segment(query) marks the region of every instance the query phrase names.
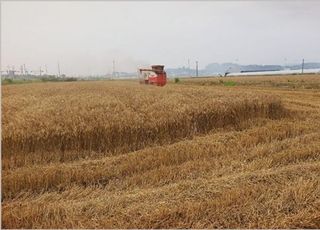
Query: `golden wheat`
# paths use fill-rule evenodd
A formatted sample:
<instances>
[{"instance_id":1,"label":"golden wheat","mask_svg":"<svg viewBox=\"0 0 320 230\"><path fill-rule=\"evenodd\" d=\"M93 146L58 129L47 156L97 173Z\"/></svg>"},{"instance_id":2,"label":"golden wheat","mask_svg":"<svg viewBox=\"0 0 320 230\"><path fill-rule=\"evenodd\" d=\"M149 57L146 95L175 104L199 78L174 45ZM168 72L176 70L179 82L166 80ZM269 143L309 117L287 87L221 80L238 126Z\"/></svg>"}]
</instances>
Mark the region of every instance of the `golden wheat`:
<instances>
[{"instance_id":1,"label":"golden wheat","mask_svg":"<svg viewBox=\"0 0 320 230\"><path fill-rule=\"evenodd\" d=\"M3 154L9 156L4 159L10 159L10 164L4 163L4 168L22 164L27 161L52 161L47 158L53 158L60 161L66 161L83 157L88 154L69 154L64 152L69 151L104 152L102 155L133 151L152 145L161 145L174 142L180 139L191 137L197 134L206 133L214 129L239 125L242 121L256 117L281 118L287 113L280 102L279 98L264 94L258 94L217 91L198 89L194 87L184 88L177 90L170 87L162 89L137 86L123 83L117 86L97 83L77 83L76 85L68 84L50 86L38 84L32 86L9 89L14 96L3 97L3 129L2 144ZM20 99L28 100L31 95L34 100L31 104L21 105ZM61 92L64 86L65 92Z\"/></svg>"},{"instance_id":2,"label":"golden wheat","mask_svg":"<svg viewBox=\"0 0 320 230\"><path fill-rule=\"evenodd\" d=\"M320 82L320 75L297 77L250 77L229 79L239 82L238 86L229 87L222 84L211 84L219 79L183 80L178 84L170 84L164 88L139 86L131 82L91 82L3 86L2 115L2 227L7 228L225 228L320 228L320 92L317 87Z\"/></svg>"}]
</instances>

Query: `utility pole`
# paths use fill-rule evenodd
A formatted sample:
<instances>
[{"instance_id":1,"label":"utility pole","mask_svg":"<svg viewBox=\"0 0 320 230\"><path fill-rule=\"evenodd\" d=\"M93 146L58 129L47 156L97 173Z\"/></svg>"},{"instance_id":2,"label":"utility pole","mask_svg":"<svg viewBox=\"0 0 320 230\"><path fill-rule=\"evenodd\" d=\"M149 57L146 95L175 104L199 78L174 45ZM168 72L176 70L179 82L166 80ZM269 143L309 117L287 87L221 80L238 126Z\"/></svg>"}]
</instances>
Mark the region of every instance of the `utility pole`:
<instances>
[{"instance_id":1,"label":"utility pole","mask_svg":"<svg viewBox=\"0 0 320 230\"><path fill-rule=\"evenodd\" d=\"M114 79L115 75L115 60L113 60L113 69L112 76Z\"/></svg>"},{"instance_id":2,"label":"utility pole","mask_svg":"<svg viewBox=\"0 0 320 230\"><path fill-rule=\"evenodd\" d=\"M303 75L304 71L304 58L302 61L302 72L301 72Z\"/></svg>"},{"instance_id":3,"label":"utility pole","mask_svg":"<svg viewBox=\"0 0 320 230\"><path fill-rule=\"evenodd\" d=\"M188 59L188 74L191 75L190 72L190 59Z\"/></svg>"},{"instance_id":4,"label":"utility pole","mask_svg":"<svg viewBox=\"0 0 320 230\"><path fill-rule=\"evenodd\" d=\"M60 70L60 66L58 61L58 77L62 76L61 75Z\"/></svg>"},{"instance_id":5,"label":"utility pole","mask_svg":"<svg viewBox=\"0 0 320 230\"><path fill-rule=\"evenodd\" d=\"M45 75L48 75L47 66L46 64L45 67Z\"/></svg>"},{"instance_id":6,"label":"utility pole","mask_svg":"<svg viewBox=\"0 0 320 230\"><path fill-rule=\"evenodd\" d=\"M196 61L196 77L198 77L198 61Z\"/></svg>"},{"instance_id":7,"label":"utility pole","mask_svg":"<svg viewBox=\"0 0 320 230\"><path fill-rule=\"evenodd\" d=\"M42 74L42 70L40 65L39 72L40 77Z\"/></svg>"},{"instance_id":8,"label":"utility pole","mask_svg":"<svg viewBox=\"0 0 320 230\"><path fill-rule=\"evenodd\" d=\"M15 73L16 73L14 64L12 67L13 78L15 78Z\"/></svg>"}]
</instances>

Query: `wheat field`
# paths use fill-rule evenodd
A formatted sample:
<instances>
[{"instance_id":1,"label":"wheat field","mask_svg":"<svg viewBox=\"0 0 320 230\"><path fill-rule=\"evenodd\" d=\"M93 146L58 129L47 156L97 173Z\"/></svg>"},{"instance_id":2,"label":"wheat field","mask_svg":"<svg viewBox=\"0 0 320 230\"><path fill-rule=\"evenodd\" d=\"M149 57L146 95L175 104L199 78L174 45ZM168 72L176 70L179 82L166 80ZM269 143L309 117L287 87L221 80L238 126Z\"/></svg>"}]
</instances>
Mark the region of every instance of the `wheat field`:
<instances>
[{"instance_id":1,"label":"wheat field","mask_svg":"<svg viewBox=\"0 0 320 230\"><path fill-rule=\"evenodd\" d=\"M2 86L2 228L320 228L320 75L298 75L300 76L244 77L182 79L178 84L170 83L164 87L145 86L133 81L115 81L40 83Z\"/></svg>"}]
</instances>

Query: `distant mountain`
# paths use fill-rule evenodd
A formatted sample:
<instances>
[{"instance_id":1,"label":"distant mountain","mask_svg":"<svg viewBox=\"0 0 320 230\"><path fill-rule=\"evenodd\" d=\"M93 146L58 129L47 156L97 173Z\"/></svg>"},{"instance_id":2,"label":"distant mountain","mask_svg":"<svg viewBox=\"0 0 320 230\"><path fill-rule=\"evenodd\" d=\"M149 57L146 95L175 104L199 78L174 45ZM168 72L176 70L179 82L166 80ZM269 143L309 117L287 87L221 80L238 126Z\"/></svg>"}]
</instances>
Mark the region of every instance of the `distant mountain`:
<instances>
[{"instance_id":1,"label":"distant mountain","mask_svg":"<svg viewBox=\"0 0 320 230\"><path fill-rule=\"evenodd\" d=\"M224 75L226 72L230 73L251 72L274 71L287 70L285 69L293 70L297 70L302 68L301 64L283 66L281 65L258 65L254 64L250 65L241 65L234 63L210 63L203 69L198 70L198 76L220 75ZM195 76L196 74L195 69L189 69L185 67L179 68L169 68L165 70L169 76ZM320 68L320 63L310 63L304 63L304 69L315 69Z\"/></svg>"},{"instance_id":2,"label":"distant mountain","mask_svg":"<svg viewBox=\"0 0 320 230\"><path fill-rule=\"evenodd\" d=\"M241 72L251 72L268 71L277 71L282 70L285 68L279 65L247 65L245 66L241 66Z\"/></svg>"},{"instance_id":3,"label":"distant mountain","mask_svg":"<svg viewBox=\"0 0 320 230\"><path fill-rule=\"evenodd\" d=\"M285 68L279 65L241 65L233 63L224 63L220 64L216 63L211 63L205 67L205 73L210 74L223 74L227 72L234 72L232 73L241 72L249 72L268 71L278 71L283 69Z\"/></svg>"},{"instance_id":4,"label":"distant mountain","mask_svg":"<svg viewBox=\"0 0 320 230\"><path fill-rule=\"evenodd\" d=\"M315 69L320 68L320 63L312 62L308 63L305 63L304 65L304 69ZM286 66L284 67L292 70L296 70L301 69L302 65L300 64L296 65L292 65Z\"/></svg>"},{"instance_id":5,"label":"distant mountain","mask_svg":"<svg viewBox=\"0 0 320 230\"><path fill-rule=\"evenodd\" d=\"M213 74L222 74L226 72L240 72L241 70L241 66L237 64L233 63L221 63L223 64L215 63L210 63L212 64L207 65L204 70L204 73L208 75Z\"/></svg>"},{"instance_id":6,"label":"distant mountain","mask_svg":"<svg viewBox=\"0 0 320 230\"><path fill-rule=\"evenodd\" d=\"M196 75L196 71L195 69L191 69L184 67L180 67L182 68L171 68L165 69L166 73L170 76L192 76Z\"/></svg>"}]
</instances>

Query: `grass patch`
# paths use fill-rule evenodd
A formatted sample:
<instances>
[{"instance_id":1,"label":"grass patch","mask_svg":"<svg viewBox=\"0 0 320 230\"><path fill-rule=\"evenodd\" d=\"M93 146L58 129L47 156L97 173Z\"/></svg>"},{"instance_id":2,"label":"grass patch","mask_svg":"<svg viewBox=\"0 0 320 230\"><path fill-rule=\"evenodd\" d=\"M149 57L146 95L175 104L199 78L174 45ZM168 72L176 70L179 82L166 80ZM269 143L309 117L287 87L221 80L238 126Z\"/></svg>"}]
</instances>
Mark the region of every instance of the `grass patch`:
<instances>
[{"instance_id":1,"label":"grass patch","mask_svg":"<svg viewBox=\"0 0 320 230\"><path fill-rule=\"evenodd\" d=\"M56 78L58 77L52 76L46 76L48 77L44 77L37 79L34 78L30 79L14 79L6 78L1 80L1 85L5 85L20 84L31 83L48 82L68 82L77 81L78 79L74 77Z\"/></svg>"},{"instance_id":2,"label":"grass patch","mask_svg":"<svg viewBox=\"0 0 320 230\"><path fill-rule=\"evenodd\" d=\"M14 79L16 80L6 78L6 79L1 80L1 85L5 85L18 84L23 84L28 83L39 82L39 80L34 80L18 79Z\"/></svg>"},{"instance_id":3,"label":"grass patch","mask_svg":"<svg viewBox=\"0 0 320 230\"><path fill-rule=\"evenodd\" d=\"M224 84L222 85L227 86L235 86L238 84L236 82L232 81L227 81L222 83Z\"/></svg>"}]
</instances>

